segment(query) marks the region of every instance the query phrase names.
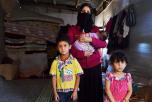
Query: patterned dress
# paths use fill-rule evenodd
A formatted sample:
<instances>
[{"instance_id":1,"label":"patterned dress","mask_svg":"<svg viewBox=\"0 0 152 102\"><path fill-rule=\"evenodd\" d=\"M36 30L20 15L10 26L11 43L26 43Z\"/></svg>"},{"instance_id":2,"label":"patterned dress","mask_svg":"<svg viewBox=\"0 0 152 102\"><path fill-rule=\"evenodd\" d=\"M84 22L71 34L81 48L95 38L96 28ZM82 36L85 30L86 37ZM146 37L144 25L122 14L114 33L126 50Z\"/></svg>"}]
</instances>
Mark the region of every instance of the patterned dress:
<instances>
[{"instance_id":1,"label":"patterned dress","mask_svg":"<svg viewBox=\"0 0 152 102\"><path fill-rule=\"evenodd\" d=\"M124 77L120 78L117 78L116 75L115 77L113 73L107 73L106 77L107 78L105 79L110 81L110 89L113 96L116 101L117 102L122 102L126 95L128 90L128 82L131 82L132 80L131 74L129 73L125 73ZM104 102L110 102L107 96L106 95Z\"/></svg>"}]
</instances>

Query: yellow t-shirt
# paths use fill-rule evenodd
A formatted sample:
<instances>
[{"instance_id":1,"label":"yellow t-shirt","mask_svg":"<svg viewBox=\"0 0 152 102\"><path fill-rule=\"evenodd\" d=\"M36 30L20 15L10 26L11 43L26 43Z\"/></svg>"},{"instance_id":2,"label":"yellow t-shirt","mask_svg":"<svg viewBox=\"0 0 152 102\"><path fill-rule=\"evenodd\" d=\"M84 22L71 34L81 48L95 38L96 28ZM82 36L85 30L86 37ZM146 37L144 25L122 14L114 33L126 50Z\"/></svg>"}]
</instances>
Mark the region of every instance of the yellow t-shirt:
<instances>
[{"instance_id":1,"label":"yellow t-shirt","mask_svg":"<svg viewBox=\"0 0 152 102\"><path fill-rule=\"evenodd\" d=\"M64 92L73 91L75 84L76 79L76 75L84 74L83 73L83 71L81 67L76 58L73 58L71 55L65 62L61 61L58 56L53 62L51 66L50 73L52 76L56 76L57 82L57 92Z\"/></svg>"}]
</instances>

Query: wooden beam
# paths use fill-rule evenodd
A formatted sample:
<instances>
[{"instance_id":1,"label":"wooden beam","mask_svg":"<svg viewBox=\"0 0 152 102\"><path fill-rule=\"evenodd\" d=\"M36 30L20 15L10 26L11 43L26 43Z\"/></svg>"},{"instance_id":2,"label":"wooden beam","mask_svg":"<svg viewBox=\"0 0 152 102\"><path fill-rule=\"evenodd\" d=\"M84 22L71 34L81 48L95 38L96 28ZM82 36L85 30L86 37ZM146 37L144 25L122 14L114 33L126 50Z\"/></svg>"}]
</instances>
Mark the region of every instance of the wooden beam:
<instances>
[{"instance_id":1,"label":"wooden beam","mask_svg":"<svg viewBox=\"0 0 152 102\"><path fill-rule=\"evenodd\" d=\"M0 5L0 64L2 60L6 55L5 47L5 43L4 36L5 38L4 33L5 29L4 28L4 11L1 7L1 2Z\"/></svg>"},{"instance_id":2,"label":"wooden beam","mask_svg":"<svg viewBox=\"0 0 152 102\"><path fill-rule=\"evenodd\" d=\"M96 9L96 15L99 15L109 4L112 0L103 0L98 6Z\"/></svg>"},{"instance_id":3,"label":"wooden beam","mask_svg":"<svg viewBox=\"0 0 152 102\"><path fill-rule=\"evenodd\" d=\"M40 2L40 1L35 4L34 2L30 1L25 1L27 2L23 1L22 0L21 4L26 6L27 5L33 5L42 6L50 8L60 9L63 10L61 9L73 11L77 11L76 7L74 6L76 5L71 6L73 5L61 4L56 4L56 5L48 3L49 2Z\"/></svg>"},{"instance_id":4,"label":"wooden beam","mask_svg":"<svg viewBox=\"0 0 152 102\"><path fill-rule=\"evenodd\" d=\"M103 2L102 2L97 6L96 11L96 15L95 13L96 16L100 14L103 10Z\"/></svg>"},{"instance_id":5,"label":"wooden beam","mask_svg":"<svg viewBox=\"0 0 152 102\"><path fill-rule=\"evenodd\" d=\"M76 9L79 3L79 0L76 0L75 5Z\"/></svg>"},{"instance_id":6,"label":"wooden beam","mask_svg":"<svg viewBox=\"0 0 152 102\"><path fill-rule=\"evenodd\" d=\"M56 0L53 0L53 5L56 5L57 4Z\"/></svg>"},{"instance_id":7,"label":"wooden beam","mask_svg":"<svg viewBox=\"0 0 152 102\"><path fill-rule=\"evenodd\" d=\"M38 0L34 0L36 4L38 1Z\"/></svg>"},{"instance_id":8,"label":"wooden beam","mask_svg":"<svg viewBox=\"0 0 152 102\"><path fill-rule=\"evenodd\" d=\"M17 4L18 3L14 0L0 0L1 6L3 10L4 8L5 13L6 11L6 16L9 17L10 17L13 9Z\"/></svg>"},{"instance_id":9,"label":"wooden beam","mask_svg":"<svg viewBox=\"0 0 152 102\"><path fill-rule=\"evenodd\" d=\"M92 0L93 3L97 4L98 2L98 0Z\"/></svg>"}]
</instances>

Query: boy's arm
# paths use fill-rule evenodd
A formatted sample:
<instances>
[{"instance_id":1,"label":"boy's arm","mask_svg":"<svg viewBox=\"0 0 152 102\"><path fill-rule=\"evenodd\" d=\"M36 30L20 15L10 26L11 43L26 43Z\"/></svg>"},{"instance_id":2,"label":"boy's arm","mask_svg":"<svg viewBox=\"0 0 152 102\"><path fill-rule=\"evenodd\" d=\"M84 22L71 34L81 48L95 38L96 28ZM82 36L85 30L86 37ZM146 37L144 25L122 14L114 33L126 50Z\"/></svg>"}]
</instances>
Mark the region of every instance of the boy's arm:
<instances>
[{"instance_id":1,"label":"boy's arm","mask_svg":"<svg viewBox=\"0 0 152 102\"><path fill-rule=\"evenodd\" d=\"M59 99L59 97L56 90L56 76L52 76L52 80L53 92L55 100L56 101L60 100Z\"/></svg>"},{"instance_id":2,"label":"boy's arm","mask_svg":"<svg viewBox=\"0 0 152 102\"><path fill-rule=\"evenodd\" d=\"M76 80L74 88L74 93L76 91L77 93L79 86L80 80L80 76L78 75L76 75Z\"/></svg>"},{"instance_id":3,"label":"boy's arm","mask_svg":"<svg viewBox=\"0 0 152 102\"><path fill-rule=\"evenodd\" d=\"M124 102L129 102L129 100L132 94L132 84L131 80L128 84L128 91L126 97L124 98Z\"/></svg>"},{"instance_id":4,"label":"boy's arm","mask_svg":"<svg viewBox=\"0 0 152 102\"><path fill-rule=\"evenodd\" d=\"M77 93L80 81L80 76L78 75L76 75L76 79L74 89L71 97L73 100L73 101L77 100Z\"/></svg>"},{"instance_id":5,"label":"boy's arm","mask_svg":"<svg viewBox=\"0 0 152 102\"><path fill-rule=\"evenodd\" d=\"M111 102L115 102L115 100L110 90L110 82L111 81L107 80L105 82L105 91L110 101Z\"/></svg>"},{"instance_id":6,"label":"boy's arm","mask_svg":"<svg viewBox=\"0 0 152 102\"><path fill-rule=\"evenodd\" d=\"M52 81L53 91L54 95L57 93L56 88L56 76L52 76Z\"/></svg>"}]
</instances>

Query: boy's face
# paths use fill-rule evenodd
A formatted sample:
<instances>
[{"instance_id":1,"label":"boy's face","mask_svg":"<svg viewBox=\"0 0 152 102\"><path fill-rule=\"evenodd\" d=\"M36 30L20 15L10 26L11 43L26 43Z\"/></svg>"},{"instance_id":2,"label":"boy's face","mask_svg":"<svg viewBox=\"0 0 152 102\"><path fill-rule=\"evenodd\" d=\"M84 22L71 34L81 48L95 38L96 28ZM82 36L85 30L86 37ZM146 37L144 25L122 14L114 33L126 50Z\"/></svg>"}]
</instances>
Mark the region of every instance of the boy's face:
<instances>
[{"instance_id":1,"label":"boy's face","mask_svg":"<svg viewBox=\"0 0 152 102\"><path fill-rule=\"evenodd\" d=\"M119 62L115 61L112 65L115 71L118 72L122 72L125 68L127 64L125 61L117 61Z\"/></svg>"},{"instance_id":2,"label":"boy's face","mask_svg":"<svg viewBox=\"0 0 152 102\"><path fill-rule=\"evenodd\" d=\"M58 44L57 48L60 54L64 55L69 54L69 50L71 49L71 46L68 42L64 41L60 41Z\"/></svg>"}]
</instances>

